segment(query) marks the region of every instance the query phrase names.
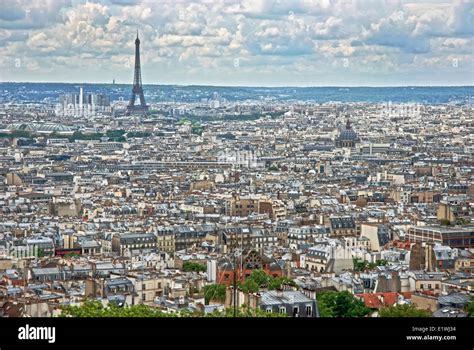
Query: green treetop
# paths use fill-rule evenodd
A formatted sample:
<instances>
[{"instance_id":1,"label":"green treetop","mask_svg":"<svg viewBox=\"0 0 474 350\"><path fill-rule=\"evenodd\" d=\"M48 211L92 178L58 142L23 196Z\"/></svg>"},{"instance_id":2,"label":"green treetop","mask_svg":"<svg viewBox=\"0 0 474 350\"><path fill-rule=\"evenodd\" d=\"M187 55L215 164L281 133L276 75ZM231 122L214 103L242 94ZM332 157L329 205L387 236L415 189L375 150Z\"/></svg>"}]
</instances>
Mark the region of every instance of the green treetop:
<instances>
[{"instance_id":1,"label":"green treetop","mask_svg":"<svg viewBox=\"0 0 474 350\"><path fill-rule=\"evenodd\" d=\"M415 305L411 304L404 304L398 305L388 307L380 310L380 317L431 317L431 312L425 310L421 310L417 309Z\"/></svg>"}]
</instances>

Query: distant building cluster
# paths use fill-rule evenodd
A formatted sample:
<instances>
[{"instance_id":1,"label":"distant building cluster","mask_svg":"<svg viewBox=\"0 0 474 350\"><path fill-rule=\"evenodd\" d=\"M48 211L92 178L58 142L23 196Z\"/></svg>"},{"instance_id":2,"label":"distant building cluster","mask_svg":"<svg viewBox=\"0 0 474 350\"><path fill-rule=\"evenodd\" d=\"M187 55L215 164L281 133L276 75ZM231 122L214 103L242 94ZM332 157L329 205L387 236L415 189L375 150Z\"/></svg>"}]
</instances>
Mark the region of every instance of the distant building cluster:
<instances>
[{"instance_id":1,"label":"distant building cluster","mask_svg":"<svg viewBox=\"0 0 474 350\"><path fill-rule=\"evenodd\" d=\"M82 117L91 115L98 112L111 112L110 96L105 94L93 93L84 93L83 88L80 86L79 93L65 94L59 96L59 104L56 109L56 114L63 116L78 116Z\"/></svg>"},{"instance_id":2,"label":"distant building cluster","mask_svg":"<svg viewBox=\"0 0 474 350\"><path fill-rule=\"evenodd\" d=\"M183 310L207 313L238 305L294 317L321 317L319 305L323 292L349 292L371 310L369 316L377 317L385 307L409 304L436 317L465 317L474 282L473 163L473 109L469 104L419 105L414 113L408 106L383 106L373 103L323 103L266 99L228 101L215 94L198 103L172 101L149 105L147 113L110 113L109 108L123 103L99 94L84 94L81 88L78 94L61 95L61 120L45 106L2 105L0 149L0 316L58 316L65 305L82 305L87 299L120 306L143 304L170 313ZM270 282L256 286L249 282L254 275L263 273ZM207 292L219 284L220 292ZM82 113L89 108L97 113Z\"/></svg>"}]
</instances>

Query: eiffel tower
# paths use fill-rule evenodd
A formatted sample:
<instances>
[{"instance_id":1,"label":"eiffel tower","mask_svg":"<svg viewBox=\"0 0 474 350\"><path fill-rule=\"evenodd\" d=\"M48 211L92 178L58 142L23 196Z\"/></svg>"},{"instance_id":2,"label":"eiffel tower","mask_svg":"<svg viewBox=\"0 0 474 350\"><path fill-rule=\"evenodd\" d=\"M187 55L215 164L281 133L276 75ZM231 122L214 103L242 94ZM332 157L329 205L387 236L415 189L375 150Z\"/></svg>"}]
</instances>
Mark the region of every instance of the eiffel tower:
<instances>
[{"instance_id":1,"label":"eiffel tower","mask_svg":"<svg viewBox=\"0 0 474 350\"><path fill-rule=\"evenodd\" d=\"M135 58L134 77L131 98L127 107L128 115L132 112L144 112L148 111L148 107L146 104L143 92L142 81L141 76L140 53L140 41L138 37L138 29L137 31L137 36L135 42ZM137 98L138 95L140 99L140 104L135 106L135 101Z\"/></svg>"}]
</instances>

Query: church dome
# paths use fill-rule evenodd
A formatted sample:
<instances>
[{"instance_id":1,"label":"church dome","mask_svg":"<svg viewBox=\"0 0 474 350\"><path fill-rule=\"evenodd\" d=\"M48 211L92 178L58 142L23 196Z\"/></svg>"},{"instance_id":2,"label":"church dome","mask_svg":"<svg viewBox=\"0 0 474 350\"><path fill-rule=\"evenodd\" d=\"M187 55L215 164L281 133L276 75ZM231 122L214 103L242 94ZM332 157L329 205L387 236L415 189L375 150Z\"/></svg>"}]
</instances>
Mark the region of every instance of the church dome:
<instances>
[{"instance_id":1,"label":"church dome","mask_svg":"<svg viewBox=\"0 0 474 350\"><path fill-rule=\"evenodd\" d=\"M347 119L347 121L345 127L340 130L339 137L340 140L347 140L351 141L354 140L354 141L358 139L358 135L357 134L354 130L351 125L350 119Z\"/></svg>"},{"instance_id":2,"label":"church dome","mask_svg":"<svg viewBox=\"0 0 474 350\"><path fill-rule=\"evenodd\" d=\"M357 133L352 129L343 129L340 131L340 135L339 138L343 140L356 140L357 138Z\"/></svg>"},{"instance_id":3,"label":"church dome","mask_svg":"<svg viewBox=\"0 0 474 350\"><path fill-rule=\"evenodd\" d=\"M355 145L359 140L357 133L352 129L351 123L349 118L348 118L345 126L344 127L340 129L339 134L337 138L335 143L337 148L338 147L355 147Z\"/></svg>"}]
</instances>

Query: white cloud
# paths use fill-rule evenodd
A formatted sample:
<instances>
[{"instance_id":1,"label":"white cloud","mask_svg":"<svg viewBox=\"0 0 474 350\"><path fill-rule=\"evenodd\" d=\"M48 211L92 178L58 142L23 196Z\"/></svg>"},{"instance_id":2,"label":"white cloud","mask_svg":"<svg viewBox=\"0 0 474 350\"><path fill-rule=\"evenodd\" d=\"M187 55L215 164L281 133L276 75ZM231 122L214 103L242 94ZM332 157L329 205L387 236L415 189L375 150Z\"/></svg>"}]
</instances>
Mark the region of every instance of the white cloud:
<instances>
[{"instance_id":1,"label":"white cloud","mask_svg":"<svg viewBox=\"0 0 474 350\"><path fill-rule=\"evenodd\" d=\"M38 0L34 1L28 0L9 0L1 5L0 18L0 28L13 29L28 29L43 28L49 25L60 22L62 18L61 11L71 5L71 0Z\"/></svg>"},{"instance_id":2,"label":"white cloud","mask_svg":"<svg viewBox=\"0 0 474 350\"><path fill-rule=\"evenodd\" d=\"M76 71L97 79L109 80L111 75L119 75L128 80L131 73L125 63L133 59L134 39L138 28L142 44L142 57L145 72L155 78L188 76L192 83L193 74L203 74L214 81L229 79L248 79L264 83L272 73L284 83L289 78L307 80L314 74L321 81L321 73L338 80L342 86L351 75L356 79L368 72L375 74L389 71L398 74L400 80L410 80L415 71L430 77L437 68L450 69L450 62L457 57L460 63L455 73L469 72L473 41L473 2L457 1L452 4L417 1L377 0L244 0L236 3L220 0L191 2L115 0L96 2L57 0L10 0L0 14L0 61L9 67L18 56L30 60L28 71L40 75L54 70L59 75ZM19 72L8 69L4 76L18 77ZM236 57L240 59L238 74L232 63ZM350 65L341 71L342 59L349 59Z\"/></svg>"}]
</instances>

